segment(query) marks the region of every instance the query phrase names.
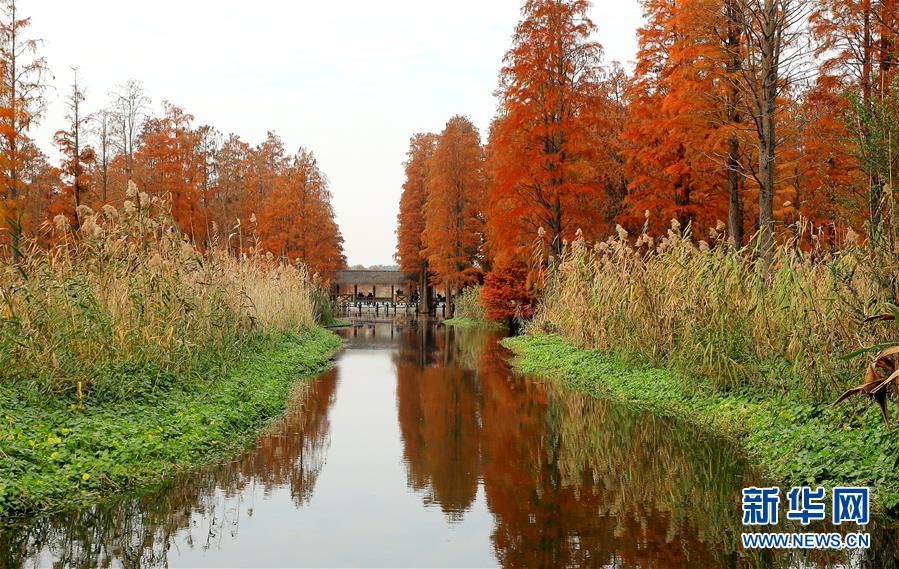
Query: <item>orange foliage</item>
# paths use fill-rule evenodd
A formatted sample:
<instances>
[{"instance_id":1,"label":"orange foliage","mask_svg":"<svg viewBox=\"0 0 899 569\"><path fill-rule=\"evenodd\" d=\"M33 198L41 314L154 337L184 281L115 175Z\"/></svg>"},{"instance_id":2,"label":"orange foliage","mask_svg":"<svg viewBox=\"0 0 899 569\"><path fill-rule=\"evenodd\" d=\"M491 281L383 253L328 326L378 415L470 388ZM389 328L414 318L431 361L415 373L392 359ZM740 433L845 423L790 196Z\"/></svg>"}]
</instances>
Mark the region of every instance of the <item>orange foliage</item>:
<instances>
[{"instance_id":1,"label":"orange foliage","mask_svg":"<svg viewBox=\"0 0 899 569\"><path fill-rule=\"evenodd\" d=\"M851 136L843 120L849 111L847 98L838 94L828 78L821 78L817 84L805 94L801 100L794 103L784 125L785 138L788 142L783 149L784 160L781 169L780 203L775 202L775 206L781 206L780 219L788 223L796 221L800 216L830 236L832 245L839 242L847 226L861 229L864 221L865 200L864 189L866 182L857 162L846 142Z\"/></svg>"},{"instance_id":2,"label":"orange foliage","mask_svg":"<svg viewBox=\"0 0 899 569\"><path fill-rule=\"evenodd\" d=\"M647 22L638 32L639 47L636 72L630 91L630 117L623 134L627 144L627 171L632 185L621 221L634 230L642 225L648 211L651 232L661 232L672 219L677 219L684 227L691 223L703 232L727 217L727 196L723 189L725 170L722 162L713 160L711 156L724 154L723 148L714 144L715 117L720 114L716 99L710 96L716 88L714 74L707 67L709 59L720 59L721 55L711 35L707 20L710 16L704 1L644 0L643 5Z\"/></svg>"},{"instance_id":3,"label":"orange foliage","mask_svg":"<svg viewBox=\"0 0 899 569\"><path fill-rule=\"evenodd\" d=\"M480 272L481 248L483 237L483 220L482 215L485 189L483 153L478 132L468 118L456 116L449 120L444 130L440 135L427 174L427 197L425 207L425 227L422 236L424 252L433 275L432 280L433 284L445 284L449 293L461 286L479 281Z\"/></svg>"},{"instance_id":4,"label":"orange foliage","mask_svg":"<svg viewBox=\"0 0 899 569\"><path fill-rule=\"evenodd\" d=\"M77 75L65 103L68 109L67 128L57 131L53 139L63 158L56 169L27 134L44 113L47 70L45 59L38 52L42 43L26 36L30 19L19 14L15 0L0 1L0 247L3 255L16 259L16 244L22 232L41 238L40 226L58 213L68 217L70 227L77 227L77 206L83 205L98 209L108 203L120 208L126 200L125 188L132 179L147 196L165 196L179 229L202 248L217 240L237 255L254 246L308 265L310 271L327 278L334 270L345 266L341 235L336 223L327 181L311 153L303 149L288 159L282 141L270 131L264 142L253 148L235 135L224 138L211 126L194 126L194 117L179 107L165 101L161 117L148 116L150 100L139 81L132 79L120 85L110 106L89 113Z\"/></svg>"},{"instance_id":5,"label":"orange foliage","mask_svg":"<svg viewBox=\"0 0 899 569\"><path fill-rule=\"evenodd\" d=\"M812 29L819 42L819 54L825 57L821 70L822 76L839 77L858 87L866 101L877 95L883 89L888 89L896 72L899 26L899 0L819 0L817 9L811 17Z\"/></svg>"},{"instance_id":6,"label":"orange foliage","mask_svg":"<svg viewBox=\"0 0 899 569\"><path fill-rule=\"evenodd\" d=\"M603 168L598 167L602 149L596 133L607 130L606 122L608 98L597 72L602 50L590 37L596 28L586 15L589 5L586 0L527 0L522 10L523 18L516 28L512 47L506 54L499 91L501 109L491 128L488 154L491 181L488 216L492 261L496 264L522 263L540 227L546 231L553 251L557 254L561 251L563 239L573 237L578 227L592 237L604 229L603 206L606 200Z\"/></svg>"},{"instance_id":7,"label":"orange foliage","mask_svg":"<svg viewBox=\"0 0 899 569\"><path fill-rule=\"evenodd\" d=\"M310 271L326 278L346 264L342 248L343 240L336 222L327 181L312 153L302 148L292 157L287 156L280 138L270 131L264 141L253 149L234 134L222 143L218 133L209 126L192 127L193 117L174 105L165 103L165 116L148 120L135 158L134 175L150 195L164 194L170 197L174 216L180 228L202 247L214 238L223 240L236 253L254 244L287 260L306 264ZM119 162L112 160L114 170Z\"/></svg>"},{"instance_id":8,"label":"orange foliage","mask_svg":"<svg viewBox=\"0 0 899 569\"><path fill-rule=\"evenodd\" d=\"M40 41L27 36L31 21L18 10L18 3L13 0L5 0L0 5L0 246L10 244L12 259L18 256L17 244L22 233L34 231L44 219L50 202L50 193L56 189L55 182L44 167L47 159L28 136L29 129L38 121L43 110L44 78L47 72L46 60L37 53Z\"/></svg>"},{"instance_id":9,"label":"orange foliage","mask_svg":"<svg viewBox=\"0 0 899 569\"><path fill-rule=\"evenodd\" d=\"M485 308L489 318L495 320L519 317L527 318L531 316L536 299L534 294L527 285L527 271L521 268L510 267L503 269L495 270L485 275L484 281L481 291L481 301Z\"/></svg>"},{"instance_id":10,"label":"orange foliage","mask_svg":"<svg viewBox=\"0 0 899 569\"><path fill-rule=\"evenodd\" d=\"M263 202L259 219L259 231L264 248L293 262L300 262L309 267L311 273L327 275L345 266L346 262L342 252L343 239L335 222L327 179L321 171L313 154L302 147L285 167Z\"/></svg>"},{"instance_id":11,"label":"orange foliage","mask_svg":"<svg viewBox=\"0 0 899 569\"><path fill-rule=\"evenodd\" d=\"M179 107L166 102L164 116L150 120L145 128L142 145L136 153L136 160L142 173L140 184L149 195L164 195L169 198L174 219L183 232L199 245L205 244L211 221L205 206L201 201L198 187L201 174L201 158L198 151L199 138L197 132L191 128L192 116Z\"/></svg>"},{"instance_id":12,"label":"orange foliage","mask_svg":"<svg viewBox=\"0 0 899 569\"><path fill-rule=\"evenodd\" d=\"M428 194L427 185L429 162L436 148L438 136L430 133L423 134L419 133L411 138L405 166L405 181L403 185L397 220L397 251L395 257L403 271L427 270L427 261L423 254L424 245L421 239L425 229L425 211Z\"/></svg>"},{"instance_id":13,"label":"orange foliage","mask_svg":"<svg viewBox=\"0 0 899 569\"><path fill-rule=\"evenodd\" d=\"M857 230L862 230L865 220L872 212L867 193L879 185L881 192L886 182L863 172L853 143L846 142L867 133L851 131L846 125L846 117L850 115L847 95L852 92L858 94L862 104L867 107L887 93L897 76L897 58L899 54L899 0L820 0L811 18L811 29L818 42L818 55L823 58L816 83L806 96L802 115L811 134L803 139L798 177L803 183L797 192L799 211L820 225L846 223Z\"/></svg>"}]
</instances>

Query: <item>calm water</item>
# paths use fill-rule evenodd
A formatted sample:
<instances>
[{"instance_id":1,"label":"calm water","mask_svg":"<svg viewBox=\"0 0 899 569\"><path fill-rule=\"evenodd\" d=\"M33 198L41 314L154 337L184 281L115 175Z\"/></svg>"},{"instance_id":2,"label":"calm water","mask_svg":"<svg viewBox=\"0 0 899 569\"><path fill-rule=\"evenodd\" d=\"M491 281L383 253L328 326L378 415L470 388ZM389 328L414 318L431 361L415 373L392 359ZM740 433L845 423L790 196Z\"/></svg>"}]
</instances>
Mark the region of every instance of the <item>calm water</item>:
<instances>
[{"instance_id":1,"label":"calm water","mask_svg":"<svg viewBox=\"0 0 899 569\"><path fill-rule=\"evenodd\" d=\"M348 342L334 368L298 391L287 417L251 450L231 461L180 478L151 493L121 497L93 508L35 520L0 533L0 566L275 566L740 567L787 564L825 566L838 562L859 567L860 558L745 558L738 548L740 488L753 480L736 448L677 422L559 389L552 383L513 374L506 363L509 354L497 344L499 334L448 328L428 322L358 323L340 332ZM887 566L877 559L864 565Z\"/></svg>"}]
</instances>

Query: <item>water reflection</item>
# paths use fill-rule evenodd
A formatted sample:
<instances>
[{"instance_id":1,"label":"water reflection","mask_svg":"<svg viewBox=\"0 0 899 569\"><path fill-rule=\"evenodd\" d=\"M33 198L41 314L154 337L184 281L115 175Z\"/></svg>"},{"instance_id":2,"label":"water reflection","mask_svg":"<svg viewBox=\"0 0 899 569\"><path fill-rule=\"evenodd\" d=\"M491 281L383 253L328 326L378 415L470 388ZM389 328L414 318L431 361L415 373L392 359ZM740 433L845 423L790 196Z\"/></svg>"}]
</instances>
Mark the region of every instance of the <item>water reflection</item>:
<instances>
[{"instance_id":1,"label":"water reflection","mask_svg":"<svg viewBox=\"0 0 899 569\"><path fill-rule=\"evenodd\" d=\"M361 322L341 332L348 343L335 368L299 391L286 418L251 450L233 460L177 479L156 490L58 516L44 517L0 532L0 566L56 566L281 565L400 566L619 567L893 566L894 549L883 546L869 562L842 554L748 556L738 548L740 487L755 481L735 447L678 422L560 389L557 384L512 374L497 332L453 329L413 320L398 322ZM874 536L874 544L894 544L894 538Z\"/></svg>"},{"instance_id":2,"label":"water reflection","mask_svg":"<svg viewBox=\"0 0 899 569\"><path fill-rule=\"evenodd\" d=\"M95 507L76 510L59 515L41 518L18 527L4 528L0 536L0 567L34 566L79 567L134 567L167 566L171 550L176 542L202 550L213 548L238 532L241 515L254 516L253 504L245 501L259 492L268 494L276 488L287 488L293 504L301 508L312 495L327 454L329 427L328 412L333 402L338 372L331 369L309 385L300 385L285 417L276 428L259 437L253 450L214 467L178 477L155 491L134 496L127 495Z\"/></svg>"},{"instance_id":3,"label":"water reflection","mask_svg":"<svg viewBox=\"0 0 899 569\"><path fill-rule=\"evenodd\" d=\"M397 388L397 409L403 445L403 458L407 466L409 487L424 493L425 504L438 504L450 521L458 521L471 506L477 494L480 465L479 455L481 428L479 414L477 377L475 373L457 366L422 365L416 354L409 354L401 349L396 366ZM418 339L428 337L419 333Z\"/></svg>"},{"instance_id":4,"label":"water reflection","mask_svg":"<svg viewBox=\"0 0 899 569\"><path fill-rule=\"evenodd\" d=\"M496 343L497 333L447 330L432 342L444 359L440 366L420 366L413 351L400 351L397 357L398 411L411 486L424 491L426 501L437 500L452 521L471 506L481 477L490 509L497 519L491 537L499 563L508 567L566 566L687 566L731 565L734 561L717 547L704 546L709 533L713 544L724 535L723 526L732 526L735 487L739 487L744 465L738 454L728 445L717 445L665 423L583 395L567 393L556 387L512 374L506 364L507 355ZM686 512L694 512L698 503L712 515L688 518ZM429 331L409 330L405 333L410 339ZM660 433L673 433L675 437L660 439Z\"/></svg>"}]
</instances>

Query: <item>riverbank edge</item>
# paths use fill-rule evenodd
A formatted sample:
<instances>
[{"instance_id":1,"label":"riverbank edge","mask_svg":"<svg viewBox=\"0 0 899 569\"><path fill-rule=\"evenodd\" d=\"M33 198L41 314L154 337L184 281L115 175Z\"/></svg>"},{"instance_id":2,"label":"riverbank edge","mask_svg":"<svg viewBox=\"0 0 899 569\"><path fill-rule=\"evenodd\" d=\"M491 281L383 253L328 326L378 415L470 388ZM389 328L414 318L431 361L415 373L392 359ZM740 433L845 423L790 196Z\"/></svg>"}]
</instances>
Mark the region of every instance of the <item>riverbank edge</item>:
<instances>
[{"instance_id":1,"label":"riverbank edge","mask_svg":"<svg viewBox=\"0 0 899 569\"><path fill-rule=\"evenodd\" d=\"M747 392L723 393L702 381L673 370L636 365L623 358L579 348L557 335L524 335L504 339L501 343L515 354L512 364L520 372L558 379L567 388L595 396L621 401L658 414L676 416L738 442L746 452L749 459L771 479L786 485L866 486L872 487L873 508L882 516L894 521L899 517L899 447L896 436L888 431L877 412L870 409L859 416L840 408L759 397Z\"/></svg>"},{"instance_id":2,"label":"riverbank edge","mask_svg":"<svg viewBox=\"0 0 899 569\"><path fill-rule=\"evenodd\" d=\"M0 394L0 524L26 516L91 504L113 494L156 485L180 472L223 460L248 447L271 424L281 418L295 389L331 366L332 357L344 344L337 335L318 326L296 331L266 334L248 343L245 355L226 367L223 376L184 380L184 384L142 399L77 406L66 400L18 400L7 386Z\"/></svg>"},{"instance_id":3,"label":"riverbank edge","mask_svg":"<svg viewBox=\"0 0 899 569\"><path fill-rule=\"evenodd\" d=\"M463 317L456 317L442 321L444 324L450 326L461 328L476 328L496 330L505 330L509 328L502 322Z\"/></svg>"}]
</instances>

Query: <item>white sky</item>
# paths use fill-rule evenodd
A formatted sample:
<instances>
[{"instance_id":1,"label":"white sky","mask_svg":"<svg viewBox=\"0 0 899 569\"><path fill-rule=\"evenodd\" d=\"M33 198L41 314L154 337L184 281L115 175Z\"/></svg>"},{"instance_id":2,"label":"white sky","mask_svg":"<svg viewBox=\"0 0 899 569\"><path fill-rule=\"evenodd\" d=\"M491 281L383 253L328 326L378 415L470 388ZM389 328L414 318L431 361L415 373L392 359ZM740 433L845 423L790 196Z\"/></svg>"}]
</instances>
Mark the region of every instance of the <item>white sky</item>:
<instances>
[{"instance_id":1,"label":"white sky","mask_svg":"<svg viewBox=\"0 0 899 569\"><path fill-rule=\"evenodd\" d=\"M64 125L62 99L73 77L69 66L78 65L90 112L106 103L110 89L131 77L143 81L157 113L164 98L194 114L198 124L211 124L226 134L233 132L255 146L269 129L279 133L291 153L302 145L313 150L329 179L349 264L393 264L396 216L403 175L402 164L410 135L423 131L439 132L452 114L468 114L485 136L496 105L492 94L523 0L388 0L300 1L160 0L142 2L118 0L20 0L20 13L32 16L32 37L44 38L43 52L54 75L47 117L33 135L49 152L52 133ZM606 61L632 62L636 50L635 31L641 20L637 0L595 0L591 14L606 52Z\"/></svg>"}]
</instances>

